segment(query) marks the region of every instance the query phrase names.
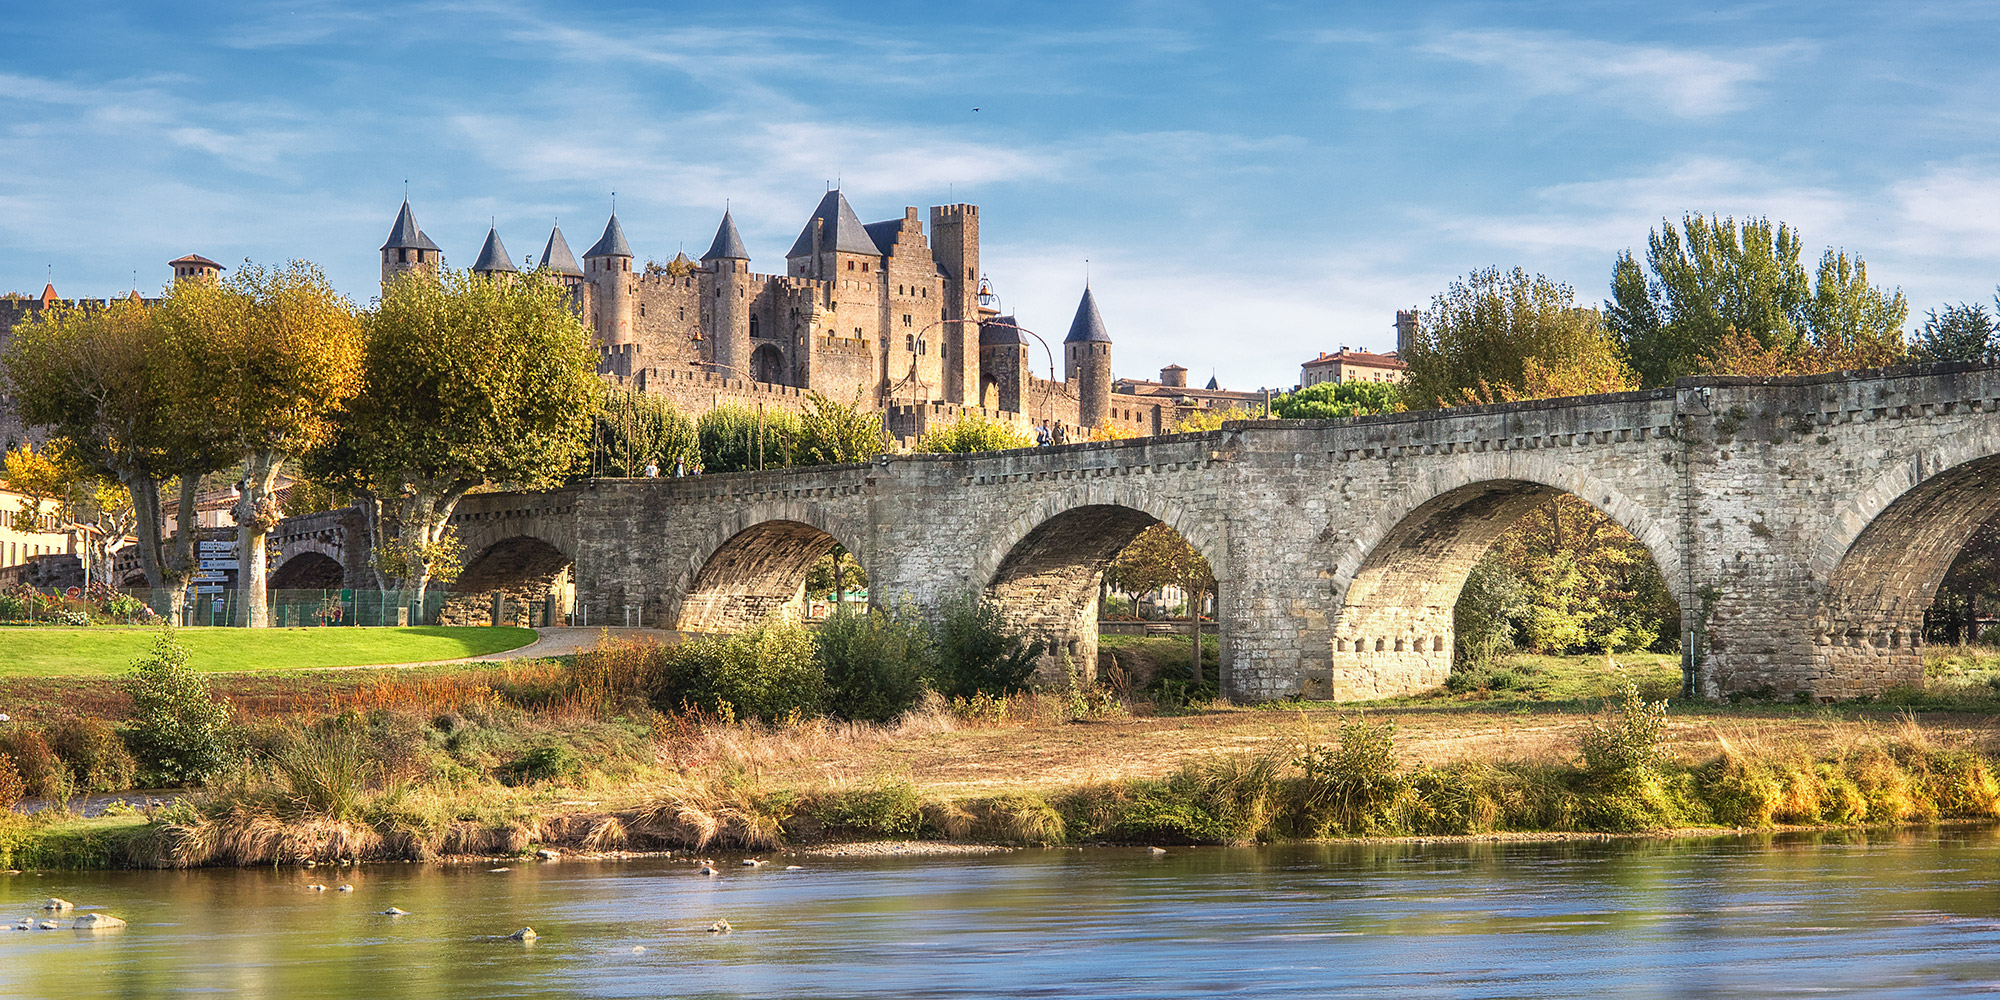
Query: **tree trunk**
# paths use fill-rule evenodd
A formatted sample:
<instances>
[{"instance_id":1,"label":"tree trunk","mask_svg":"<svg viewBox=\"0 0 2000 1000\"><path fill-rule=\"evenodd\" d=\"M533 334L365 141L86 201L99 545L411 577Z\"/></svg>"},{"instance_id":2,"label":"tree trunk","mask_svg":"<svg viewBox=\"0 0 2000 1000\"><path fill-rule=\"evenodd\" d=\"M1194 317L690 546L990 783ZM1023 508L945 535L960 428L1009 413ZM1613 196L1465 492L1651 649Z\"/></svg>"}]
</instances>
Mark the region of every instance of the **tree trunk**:
<instances>
[{"instance_id":1,"label":"tree trunk","mask_svg":"<svg viewBox=\"0 0 2000 1000\"><path fill-rule=\"evenodd\" d=\"M133 498L135 517L134 534L138 537L139 559L149 588L158 590L166 587L166 570L163 560L163 536L159 484L149 477L133 475L119 477Z\"/></svg>"},{"instance_id":2,"label":"tree trunk","mask_svg":"<svg viewBox=\"0 0 2000 1000\"><path fill-rule=\"evenodd\" d=\"M274 497L275 485L283 460L281 456L266 452L251 455L246 461L240 496L233 510L237 524L238 592L237 625L254 628L270 627L270 618L267 586L266 537L282 517Z\"/></svg>"},{"instance_id":3,"label":"tree trunk","mask_svg":"<svg viewBox=\"0 0 2000 1000\"><path fill-rule=\"evenodd\" d=\"M178 622L187 605L186 581L195 564L197 511L196 506L200 478L199 474L184 474L178 478L179 494L175 533L167 543L163 561L173 619Z\"/></svg>"}]
</instances>

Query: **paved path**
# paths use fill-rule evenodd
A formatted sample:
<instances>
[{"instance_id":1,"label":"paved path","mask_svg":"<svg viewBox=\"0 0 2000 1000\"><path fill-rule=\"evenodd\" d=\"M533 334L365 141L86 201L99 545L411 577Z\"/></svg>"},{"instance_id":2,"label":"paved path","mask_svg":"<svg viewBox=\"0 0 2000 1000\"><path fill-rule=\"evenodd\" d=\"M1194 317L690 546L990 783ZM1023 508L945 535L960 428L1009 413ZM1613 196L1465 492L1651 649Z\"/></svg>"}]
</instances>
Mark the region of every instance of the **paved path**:
<instances>
[{"instance_id":1,"label":"paved path","mask_svg":"<svg viewBox=\"0 0 2000 1000\"><path fill-rule=\"evenodd\" d=\"M650 628L611 627L566 627L536 628L537 639L527 645L510 650L470 657L429 661L374 664L318 668L344 670L389 667L412 667L501 661L566 655L593 647L604 636L631 638L649 638L663 642L674 642L678 634L669 630Z\"/></svg>"}]
</instances>

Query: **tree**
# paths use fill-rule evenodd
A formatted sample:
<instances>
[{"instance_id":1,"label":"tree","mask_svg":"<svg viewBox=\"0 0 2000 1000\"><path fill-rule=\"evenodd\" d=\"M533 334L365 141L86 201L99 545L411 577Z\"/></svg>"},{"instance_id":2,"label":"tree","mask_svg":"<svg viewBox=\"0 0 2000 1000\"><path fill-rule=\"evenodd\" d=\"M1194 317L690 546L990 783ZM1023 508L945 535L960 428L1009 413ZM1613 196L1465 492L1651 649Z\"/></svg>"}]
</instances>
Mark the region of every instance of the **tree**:
<instances>
[{"instance_id":1,"label":"tree","mask_svg":"<svg viewBox=\"0 0 2000 1000\"><path fill-rule=\"evenodd\" d=\"M1217 583L1208 561L1176 531L1163 523L1156 523L1143 531L1114 558L1105 571L1105 578L1113 585L1134 593L1144 593L1171 586L1181 588L1188 596L1188 615L1191 627L1193 648L1193 679L1196 684L1202 683L1202 641L1200 611L1204 596L1215 590Z\"/></svg>"},{"instance_id":2,"label":"tree","mask_svg":"<svg viewBox=\"0 0 2000 1000\"><path fill-rule=\"evenodd\" d=\"M1621 651L1648 648L1678 635L1677 610L1665 582L1642 544L1586 502L1567 494L1556 496L1512 525L1482 558L1461 593L1456 611L1462 650L1477 659L1484 650L1502 646L1495 628L1510 628L1518 643L1541 652Z\"/></svg>"},{"instance_id":3,"label":"tree","mask_svg":"<svg viewBox=\"0 0 2000 1000\"><path fill-rule=\"evenodd\" d=\"M1219 430L1225 422L1256 419L1256 416L1238 405L1225 408L1211 408L1194 410L1181 417L1174 426L1173 433L1192 433Z\"/></svg>"},{"instance_id":4,"label":"tree","mask_svg":"<svg viewBox=\"0 0 2000 1000\"><path fill-rule=\"evenodd\" d=\"M689 469L701 461L697 423L665 397L620 388L606 387L594 415L595 424L588 469L579 467L576 476L640 477L649 462L670 473L677 463Z\"/></svg>"},{"instance_id":5,"label":"tree","mask_svg":"<svg viewBox=\"0 0 2000 1000\"><path fill-rule=\"evenodd\" d=\"M800 419L796 461L802 465L844 464L869 461L884 452L886 436L881 412L864 412L859 397L843 404L816 392L808 392L807 407Z\"/></svg>"},{"instance_id":6,"label":"tree","mask_svg":"<svg viewBox=\"0 0 2000 1000\"><path fill-rule=\"evenodd\" d=\"M1983 303L1968 304L1958 303L1927 311L1926 320L1916 333L1911 348L1914 355L1925 361L1975 361L2000 360L2000 342L1996 342L1996 322ZM1996 308L2000 308L2000 294L1996 294Z\"/></svg>"},{"instance_id":7,"label":"tree","mask_svg":"<svg viewBox=\"0 0 2000 1000\"><path fill-rule=\"evenodd\" d=\"M362 330L349 302L331 287L315 265L294 260L280 268L244 264L226 281L182 281L160 306L156 324L180 369L177 380L181 419L197 423L242 469L233 513L238 527L238 624L251 627L269 626L265 537L284 516L274 492L285 461L322 443L333 430L335 417L360 387L362 374Z\"/></svg>"},{"instance_id":8,"label":"tree","mask_svg":"<svg viewBox=\"0 0 2000 1000\"><path fill-rule=\"evenodd\" d=\"M1678 227L1669 220L1650 234L1643 266L1628 250L1616 258L1605 314L1615 337L1645 387L1668 385L1676 378L1711 369L1715 357L1744 350L1740 341L1724 351L1724 341L1732 331L1755 341L1758 353L1780 358L1796 355L1861 364L1885 364L1902 356L1901 329L1908 307L1899 291L1886 293L1867 282L1865 262L1842 251L1828 250L1811 276L1800 260L1802 241L1796 229L1762 218L1736 220L1689 214Z\"/></svg>"},{"instance_id":9,"label":"tree","mask_svg":"<svg viewBox=\"0 0 2000 1000\"><path fill-rule=\"evenodd\" d=\"M751 409L726 403L702 414L697 423L704 471L713 473L787 467L793 464L802 426L799 415L790 411L764 408Z\"/></svg>"},{"instance_id":10,"label":"tree","mask_svg":"<svg viewBox=\"0 0 2000 1000\"><path fill-rule=\"evenodd\" d=\"M53 307L15 328L3 362L8 387L21 420L30 426L47 428L66 441L73 459L81 468L113 478L127 489L132 499L140 559L149 587L165 590L176 615L185 601L181 585L192 567L196 493L201 477L228 465L228 448L210 434L211 424L190 408L189 394L184 391L185 360L174 355L179 346L159 334L154 312L134 299L116 300L102 308ZM177 482L179 499L176 531L166 532L161 498L164 482ZM193 283L183 282L168 293L170 301Z\"/></svg>"},{"instance_id":11,"label":"tree","mask_svg":"<svg viewBox=\"0 0 2000 1000\"><path fill-rule=\"evenodd\" d=\"M1281 419L1336 419L1397 412L1403 408L1400 391L1394 383L1378 382L1322 382L1293 392L1274 395L1271 400L1271 415Z\"/></svg>"},{"instance_id":12,"label":"tree","mask_svg":"<svg viewBox=\"0 0 2000 1000\"><path fill-rule=\"evenodd\" d=\"M419 603L432 579L450 580L463 553L448 524L457 503L471 490L491 484L529 491L554 486L586 448L598 387L589 331L573 312L567 290L539 274L494 279L448 270L437 275L408 272L387 285L377 308L363 317L365 386L341 416L335 433L308 465L312 478L356 497L370 531L378 586L408 591Z\"/></svg>"},{"instance_id":13,"label":"tree","mask_svg":"<svg viewBox=\"0 0 2000 1000\"><path fill-rule=\"evenodd\" d=\"M1409 366L1400 385L1404 404L1411 409L1534 398L1542 395L1616 391L1632 387L1630 376L1619 359L1601 315L1594 309L1575 306L1571 287L1517 268L1507 271L1489 266L1454 282L1421 313L1418 327L1402 357Z\"/></svg>"},{"instance_id":14,"label":"tree","mask_svg":"<svg viewBox=\"0 0 2000 1000\"><path fill-rule=\"evenodd\" d=\"M14 528L23 531L51 531L72 523L82 528L86 578L114 586L111 547L131 534L138 517L129 490L116 480L81 463L65 438L54 438L39 451L26 446L5 455L3 476L9 488L25 495L28 504L14 515ZM52 510L43 511L44 502L52 504Z\"/></svg>"},{"instance_id":15,"label":"tree","mask_svg":"<svg viewBox=\"0 0 2000 1000\"><path fill-rule=\"evenodd\" d=\"M928 453L971 453L1033 447L1036 439L1028 431L1012 423L988 418L975 411L964 411L953 421L927 428L916 444L914 451Z\"/></svg>"}]
</instances>

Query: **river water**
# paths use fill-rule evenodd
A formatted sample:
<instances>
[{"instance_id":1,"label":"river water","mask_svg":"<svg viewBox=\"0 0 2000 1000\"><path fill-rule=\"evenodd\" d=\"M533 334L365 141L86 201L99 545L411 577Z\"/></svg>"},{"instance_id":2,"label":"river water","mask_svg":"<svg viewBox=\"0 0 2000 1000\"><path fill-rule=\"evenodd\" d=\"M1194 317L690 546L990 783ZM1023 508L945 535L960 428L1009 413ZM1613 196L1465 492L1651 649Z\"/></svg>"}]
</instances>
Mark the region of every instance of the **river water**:
<instances>
[{"instance_id":1,"label":"river water","mask_svg":"<svg viewBox=\"0 0 2000 1000\"><path fill-rule=\"evenodd\" d=\"M674 860L515 862L496 873L488 865L20 874L0 877L0 913L10 925L52 894L129 920L113 932L0 930L0 996L158 998L207 994L296 998L471 997L1716 997L1943 997L2000 991L2000 838L1993 830L1957 830L1664 841L1280 846L1233 848L1034 850L960 857L779 858L753 869L721 856L714 877ZM541 935L529 945L502 937L529 924ZM726 935L705 930L718 919L733 925Z\"/></svg>"}]
</instances>

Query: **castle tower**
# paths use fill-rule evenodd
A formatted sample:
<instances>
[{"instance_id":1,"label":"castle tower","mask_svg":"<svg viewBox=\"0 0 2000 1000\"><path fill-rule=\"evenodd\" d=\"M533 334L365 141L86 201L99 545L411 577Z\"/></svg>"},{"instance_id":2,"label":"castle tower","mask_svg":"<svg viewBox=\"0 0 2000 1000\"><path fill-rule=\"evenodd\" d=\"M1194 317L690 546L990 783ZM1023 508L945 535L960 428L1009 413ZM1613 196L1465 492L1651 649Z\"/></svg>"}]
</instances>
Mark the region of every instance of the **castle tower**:
<instances>
[{"instance_id":1,"label":"castle tower","mask_svg":"<svg viewBox=\"0 0 2000 1000\"><path fill-rule=\"evenodd\" d=\"M1419 318L1419 309L1413 308L1408 310L1398 310L1396 314L1397 351L1398 357L1405 357L1416 337Z\"/></svg>"},{"instance_id":2,"label":"castle tower","mask_svg":"<svg viewBox=\"0 0 2000 1000\"><path fill-rule=\"evenodd\" d=\"M1079 422L1085 429L1100 426L1108 420L1111 389L1111 341L1091 291L1087 286L1064 343L1065 379L1076 390L1079 401Z\"/></svg>"},{"instance_id":3,"label":"castle tower","mask_svg":"<svg viewBox=\"0 0 2000 1000\"><path fill-rule=\"evenodd\" d=\"M719 372L727 376L749 379L753 377L751 366L750 310L748 297L749 275L749 255L727 209L710 247L700 260L712 273L712 289L709 300L712 304L709 329L712 339L710 361Z\"/></svg>"},{"instance_id":4,"label":"castle tower","mask_svg":"<svg viewBox=\"0 0 2000 1000\"><path fill-rule=\"evenodd\" d=\"M441 250L422 232L415 219L409 203L405 197L387 240L381 248L381 283L385 286L396 276L406 272L421 270L435 273L441 265Z\"/></svg>"},{"instance_id":5,"label":"castle tower","mask_svg":"<svg viewBox=\"0 0 2000 1000\"><path fill-rule=\"evenodd\" d=\"M567 285L580 285L586 275L557 226L552 228L539 264L540 268L546 270L559 281Z\"/></svg>"},{"instance_id":6,"label":"castle tower","mask_svg":"<svg viewBox=\"0 0 2000 1000\"><path fill-rule=\"evenodd\" d=\"M216 280L224 267L218 263L196 254L190 254L169 262L169 266L173 269L175 281L190 280Z\"/></svg>"},{"instance_id":7,"label":"castle tower","mask_svg":"<svg viewBox=\"0 0 2000 1000\"><path fill-rule=\"evenodd\" d=\"M595 327L600 346L615 346L633 343L633 295L631 270L632 252L614 212L599 240L585 252L585 278L593 285L596 308Z\"/></svg>"},{"instance_id":8,"label":"castle tower","mask_svg":"<svg viewBox=\"0 0 2000 1000\"><path fill-rule=\"evenodd\" d=\"M826 193L787 255L789 276L822 279L855 279L873 281L873 274L879 269L884 255L841 192L837 188Z\"/></svg>"},{"instance_id":9,"label":"castle tower","mask_svg":"<svg viewBox=\"0 0 2000 1000\"><path fill-rule=\"evenodd\" d=\"M979 335L979 222L977 205L954 204L930 208L932 252L938 269L943 275L943 317L942 338L945 344L944 393L948 402L961 403L968 401L968 392L977 395L981 381L981 372L967 360L978 356L966 349Z\"/></svg>"},{"instance_id":10,"label":"castle tower","mask_svg":"<svg viewBox=\"0 0 2000 1000\"><path fill-rule=\"evenodd\" d=\"M489 232L471 269L476 273L488 276L499 274L518 274L519 270L511 261L505 248L497 234L497 228L489 228Z\"/></svg>"}]
</instances>

